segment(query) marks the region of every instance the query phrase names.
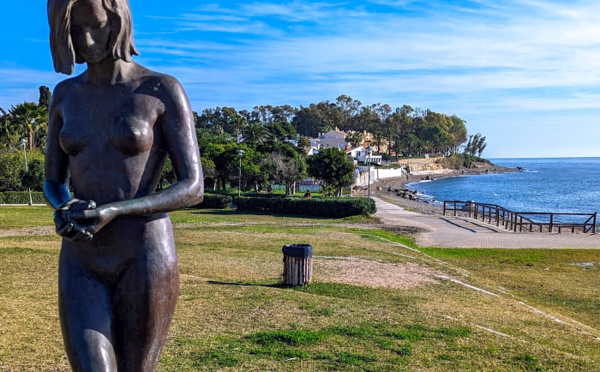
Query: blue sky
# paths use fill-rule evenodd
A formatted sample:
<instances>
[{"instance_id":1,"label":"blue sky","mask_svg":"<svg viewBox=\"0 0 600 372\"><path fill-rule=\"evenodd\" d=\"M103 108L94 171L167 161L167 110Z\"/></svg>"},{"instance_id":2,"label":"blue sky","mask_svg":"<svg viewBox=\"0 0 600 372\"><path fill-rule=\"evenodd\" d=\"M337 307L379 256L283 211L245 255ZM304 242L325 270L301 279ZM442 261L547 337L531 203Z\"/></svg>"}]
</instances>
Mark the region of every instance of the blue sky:
<instances>
[{"instance_id":1,"label":"blue sky","mask_svg":"<svg viewBox=\"0 0 600 372\"><path fill-rule=\"evenodd\" d=\"M270 104L306 105L346 94L367 104L382 102L398 108L404 104L462 117L473 134L479 132L487 137L486 157L545 157L600 156L600 20L600 3L593 1L494 0L450 1L371 0L367 1L183 1L130 0L133 13L135 43L141 54L136 61L152 69L173 75L181 81L195 110L218 106L232 106L239 110ZM53 72L49 47L45 0L6 1L0 18L3 52L0 56L0 107L6 108L23 101L37 101L39 85L53 86L66 77Z\"/></svg>"}]
</instances>

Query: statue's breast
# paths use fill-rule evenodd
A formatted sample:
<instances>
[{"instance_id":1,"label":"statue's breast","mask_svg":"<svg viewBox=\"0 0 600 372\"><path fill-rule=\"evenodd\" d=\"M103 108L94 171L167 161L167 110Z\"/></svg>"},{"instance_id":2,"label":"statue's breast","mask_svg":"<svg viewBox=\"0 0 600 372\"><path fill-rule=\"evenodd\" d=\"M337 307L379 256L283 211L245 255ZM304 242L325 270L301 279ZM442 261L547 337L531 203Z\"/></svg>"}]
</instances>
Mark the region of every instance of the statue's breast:
<instances>
[{"instance_id":1,"label":"statue's breast","mask_svg":"<svg viewBox=\"0 0 600 372\"><path fill-rule=\"evenodd\" d=\"M65 121L59 135L59 142L62 149L65 153L71 156L76 156L88 147L92 140L92 137L85 127L77 124L66 119Z\"/></svg>"},{"instance_id":2,"label":"statue's breast","mask_svg":"<svg viewBox=\"0 0 600 372\"><path fill-rule=\"evenodd\" d=\"M106 150L107 146L126 156L133 156L150 150L153 144L154 137L152 125L145 120L131 116L119 116L108 125L102 125L92 120L86 122L82 122L78 120L65 122L60 133L60 145L64 152L71 156L76 156L88 148L93 151L96 149Z\"/></svg>"},{"instance_id":3,"label":"statue's breast","mask_svg":"<svg viewBox=\"0 0 600 372\"><path fill-rule=\"evenodd\" d=\"M152 126L145 120L132 115L117 117L111 124L108 131L108 139L110 146L122 154L133 156L151 149L153 142L153 133Z\"/></svg>"},{"instance_id":4,"label":"statue's breast","mask_svg":"<svg viewBox=\"0 0 600 372\"><path fill-rule=\"evenodd\" d=\"M112 94L103 96L94 92L83 91L80 95L70 95L63 109L63 126L60 133L60 146L69 156L75 156L86 150L92 152L97 156L102 156L112 149L125 156L134 156L148 151L152 148L154 141L154 126L158 117L158 111L156 107L159 101L147 95L127 94Z\"/></svg>"}]
</instances>

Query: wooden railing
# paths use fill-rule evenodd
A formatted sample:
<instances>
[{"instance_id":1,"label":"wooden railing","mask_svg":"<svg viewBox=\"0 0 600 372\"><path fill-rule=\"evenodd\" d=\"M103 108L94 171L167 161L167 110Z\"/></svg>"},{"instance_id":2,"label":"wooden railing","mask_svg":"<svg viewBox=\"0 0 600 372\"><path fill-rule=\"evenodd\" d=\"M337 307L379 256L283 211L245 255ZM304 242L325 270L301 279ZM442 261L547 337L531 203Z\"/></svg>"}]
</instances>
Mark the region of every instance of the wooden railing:
<instances>
[{"instance_id":1,"label":"wooden railing","mask_svg":"<svg viewBox=\"0 0 600 372\"><path fill-rule=\"evenodd\" d=\"M479 203L472 201L444 201L443 214L445 217L447 212L453 212L453 216L462 215L467 215L470 217L516 232L531 231L544 231L561 233L563 229L571 229L572 234L576 231L589 232L596 233L597 217L597 213L557 213L535 212L515 212L494 204L483 203ZM574 217L582 217L578 220L583 222L571 221L567 220Z\"/></svg>"}]
</instances>

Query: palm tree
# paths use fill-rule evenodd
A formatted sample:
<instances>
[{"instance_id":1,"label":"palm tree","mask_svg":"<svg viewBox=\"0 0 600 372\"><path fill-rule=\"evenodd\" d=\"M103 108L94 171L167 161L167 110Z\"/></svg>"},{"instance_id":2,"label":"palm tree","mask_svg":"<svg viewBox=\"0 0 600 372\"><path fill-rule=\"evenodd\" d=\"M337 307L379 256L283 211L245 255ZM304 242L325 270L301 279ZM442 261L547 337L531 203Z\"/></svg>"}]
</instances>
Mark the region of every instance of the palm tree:
<instances>
[{"instance_id":1,"label":"palm tree","mask_svg":"<svg viewBox=\"0 0 600 372\"><path fill-rule=\"evenodd\" d=\"M6 148L7 150L11 151L16 150L19 146L19 140L20 136L18 125L11 121L9 115L5 113L5 115L0 116L0 140Z\"/></svg>"},{"instance_id":2,"label":"palm tree","mask_svg":"<svg viewBox=\"0 0 600 372\"><path fill-rule=\"evenodd\" d=\"M304 136L300 136L298 140L298 146L303 148L306 149L310 148L311 146L310 140L308 137Z\"/></svg>"},{"instance_id":3,"label":"palm tree","mask_svg":"<svg viewBox=\"0 0 600 372\"><path fill-rule=\"evenodd\" d=\"M373 139L377 146L377 152L380 153L381 153L380 149L382 141L383 141L387 138L386 137L383 131L379 129L373 132Z\"/></svg>"},{"instance_id":4,"label":"palm tree","mask_svg":"<svg viewBox=\"0 0 600 372\"><path fill-rule=\"evenodd\" d=\"M42 146L47 132L48 118L48 112L46 107L39 106L33 102L24 102L10 108L9 113L12 122L20 128L22 134L26 134L28 139L29 150L33 150L36 145Z\"/></svg>"},{"instance_id":5,"label":"palm tree","mask_svg":"<svg viewBox=\"0 0 600 372\"><path fill-rule=\"evenodd\" d=\"M346 139L345 140L350 143L353 148L355 148L363 144L363 135L364 134L359 131L353 131L346 135Z\"/></svg>"},{"instance_id":6,"label":"palm tree","mask_svg":"<svg viewBox=\"0 0 600 372\"><path fill-rule=\"evenodd\" d=\"M262 125L255 122L250 124L244 128L243 133L245 143L255 143L259 144L263 143L267 141L271 138L271 133Z\"/></svg>"}]
</instances>

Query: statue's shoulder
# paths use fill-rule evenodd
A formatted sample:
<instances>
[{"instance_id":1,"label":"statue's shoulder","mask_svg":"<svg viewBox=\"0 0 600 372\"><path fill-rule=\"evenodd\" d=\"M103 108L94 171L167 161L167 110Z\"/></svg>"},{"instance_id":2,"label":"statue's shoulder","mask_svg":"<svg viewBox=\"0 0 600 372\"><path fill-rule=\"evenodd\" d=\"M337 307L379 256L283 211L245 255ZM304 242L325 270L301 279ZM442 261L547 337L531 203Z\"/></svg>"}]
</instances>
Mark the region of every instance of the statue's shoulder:
<instances>
[{"instance_id":1,"label":"statue's shoulder","mask_svg":"<svg viewBox=\"0 0 600 372\"><path fill-rule=\"evenodd\" d=\"M55 87L52 96L57 98L61 98L66 96L70 93L72 93L75 87L81 84L81 75L77 75L79 76L72 77L64 80L58 83Z\"/></svg>"},{"instance_id":2,"label":"statue's shoulder","mask_svg":"<svg viewBox=\"0 0 600 372\"><path fill-rule=\"evenodd\" d=\"M151 78L155 83L159 84L163 87L166 92L171 93L176 93L183 90L181 83L174 77L168 74L158 73L154 72L153 76Z\"/></svg>"},{"instance_id":3,"label":"statue's shoulder","mask_svg":"<svg viewBox=\"0 0 600 372\"><path fill-rule=\"evenodd\" d=\"M76 76L64 80L60 82L55 86L51 97L50 108L50 112L60 112L61 103L70 95L74 94L75 90L74 88L80 84L80 76Z\"/></svg>"},{"instance_id":4,"label":"statue's shoulder","mask_svg":"<svg viewBox=\"0 0 600 372\"><path fill-rule=\"evenodd\" d=\"M144 68L140 77L140 86L144 88L144 90L149 89L153 90L157 94L163 97L163 99L172 100L186 99L184 90L180 82L174 77L170 75L156 72Z\"/></svg>"}]
</instances>

